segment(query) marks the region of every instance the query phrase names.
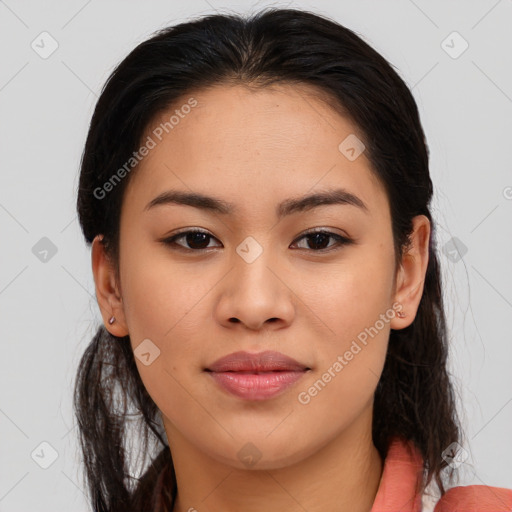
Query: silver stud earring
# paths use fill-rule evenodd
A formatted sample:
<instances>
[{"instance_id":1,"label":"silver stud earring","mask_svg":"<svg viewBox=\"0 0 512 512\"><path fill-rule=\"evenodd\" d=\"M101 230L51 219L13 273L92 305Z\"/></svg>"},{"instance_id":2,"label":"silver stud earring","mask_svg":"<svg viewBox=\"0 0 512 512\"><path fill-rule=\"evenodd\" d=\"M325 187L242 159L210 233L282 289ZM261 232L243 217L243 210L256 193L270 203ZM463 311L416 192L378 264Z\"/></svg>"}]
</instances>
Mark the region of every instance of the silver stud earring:
<instances>
[{"instance_id":1,"label":"silver stud earring","mask_svg":"<svg viewBox=\"0 0 512 512\"><path fill-rule=\"evenodd\" d=\"M108 323L111 325L115 322L115 317L113 316L109 319Z\"/></svg>"},{"instance_id":2,"label":"silver stud earring","mask_svg":"<svg viewBox=\"0 0 512 512\"><path fill-rule=\"evenodd\" d=\"M403 318L407 315L405 314L407 313L401 311L397 312L397 316L401 318Z\"/></svg>"}]
</instances>

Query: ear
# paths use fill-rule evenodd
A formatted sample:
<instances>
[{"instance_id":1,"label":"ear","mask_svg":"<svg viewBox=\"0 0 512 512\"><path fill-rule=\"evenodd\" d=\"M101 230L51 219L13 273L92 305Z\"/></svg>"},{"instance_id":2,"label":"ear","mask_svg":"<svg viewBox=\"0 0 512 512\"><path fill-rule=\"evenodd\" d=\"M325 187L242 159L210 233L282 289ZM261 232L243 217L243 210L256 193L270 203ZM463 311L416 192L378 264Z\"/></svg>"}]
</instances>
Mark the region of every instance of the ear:
<instances>
[{"instance_id":1,"label":"ear","mask_svg":"<svg viewBox=\"0 0 512 512\"><path fill-rule=\"evenodd\" d=\"M401 311L406 315L402 318L396 316L391 320L390 325L391 329L399 330L409 326L414 320L423 293L425 277L429 256L429 244L431 231L430 220L424 215L419 215L413 218L413 231L410 236L411 242L407 252L404 253L400 267L397 273L395 288L395 301L399 302L402 306Z\"/></svg>"},{"instance_id":2,"label":"ear","mask_svg":"<svg viewBox=\"0 0 512 512\"><path fill-rule=\"evenodd\" d=\"M102 241L103 235L97 235L92 242L92 267L95 283L97 301L99 306L106 329L115 336L122 337L128 335L121 294L119 292L115 277L114 269L105 251ZM116 321L112 324L109 324L109 320L113 315Z\"/></svg>"}]
</instances>

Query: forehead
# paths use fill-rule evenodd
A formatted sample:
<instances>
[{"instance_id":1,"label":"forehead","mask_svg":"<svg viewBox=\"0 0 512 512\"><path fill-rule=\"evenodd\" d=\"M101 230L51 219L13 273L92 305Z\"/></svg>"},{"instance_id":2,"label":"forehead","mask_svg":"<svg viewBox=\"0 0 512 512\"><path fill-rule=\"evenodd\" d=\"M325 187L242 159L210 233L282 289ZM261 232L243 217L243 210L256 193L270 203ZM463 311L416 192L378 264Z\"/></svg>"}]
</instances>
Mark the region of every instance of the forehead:
<instances>
[{"instance_id":1,"label":"forehead","mask_svg":"<svg viewBox=\"0 0 512 512\"><path fill-rule=\"evenodd\" d=\"M354 160L350 160L340 149L340 144L349 137L364 138L358 127L347 117L339 114L317 90L309 86L281 84L257 89L239 85L219 85L187 94L153 119L146 129L143 142L151 138L153 147L137 166L136 171L131 178L126 195L136 189L140 201L148 199L169 188L209 193L213 190L221 192L224 197L239 197L243 193L245 202L260 196L299 196L318 188L328 188L341 185L360 197L369 205L380 198L381 204L377 208L385 207L384 189L371 170L370 163L364 151Z\"/></svg>"}]
</instances>

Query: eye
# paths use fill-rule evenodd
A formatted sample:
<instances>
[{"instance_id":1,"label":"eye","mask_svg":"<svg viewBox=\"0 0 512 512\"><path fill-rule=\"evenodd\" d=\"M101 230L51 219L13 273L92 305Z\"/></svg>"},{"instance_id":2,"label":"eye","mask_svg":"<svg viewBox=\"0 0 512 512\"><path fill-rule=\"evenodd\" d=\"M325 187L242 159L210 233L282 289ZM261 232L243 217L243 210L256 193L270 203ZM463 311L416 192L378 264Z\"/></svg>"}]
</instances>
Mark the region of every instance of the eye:
<instances>
[{"instance_id":1,"label":"eye","mask_svg":"<svg viewBox=\"0 0 512 512\"><path fill-rule=\"evenodd\" d=\"M304 234L295 241L295 243L306 238L308 247L301 247L303 248L310 249L316 252L326 252L338 247L351 244L354 242L352 239L326 230L319 229L317 230L311 231ZM331 239L335 240L333 244L329 246L329 240Z\"/></svg>"},{"instance_id":2,"label":"eye","mask_svg":"<svg viewBox=\"0 0 512 512\"><path fill-rule=\"evenodd\" d=\"M179 250L198 251L208 249L208 243L210 239L214 239L215 238L206 231L196 230L187 230L189 231L184 231L165 239L161 240L164 245L168 245L170 246L177 245ZM176 242L176 240L184 239L188 247Z\"/></svg>"}]
</instances>

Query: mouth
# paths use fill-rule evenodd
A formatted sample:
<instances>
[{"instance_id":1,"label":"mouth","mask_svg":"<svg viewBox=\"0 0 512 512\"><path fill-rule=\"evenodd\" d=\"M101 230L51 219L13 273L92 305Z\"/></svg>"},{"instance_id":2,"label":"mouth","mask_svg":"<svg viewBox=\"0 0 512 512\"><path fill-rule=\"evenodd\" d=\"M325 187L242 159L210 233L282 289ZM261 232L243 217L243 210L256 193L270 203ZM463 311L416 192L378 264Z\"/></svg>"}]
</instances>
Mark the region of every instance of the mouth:
<instances>
[{"instance_id":1,"label":"mouth","mask_svg":"<svg viewBox=\"0 0 512 512\"><path fill-rule=\"evenodd\" d=\"M269 399L281 394L304 376L304 375L312 369L281 353L272 351L260 352L262 353L253 354L246 352L237 352L224 357L216 361L205 370L222 390L239 399L260 401Z\"/></svg>"}]
</instances>

